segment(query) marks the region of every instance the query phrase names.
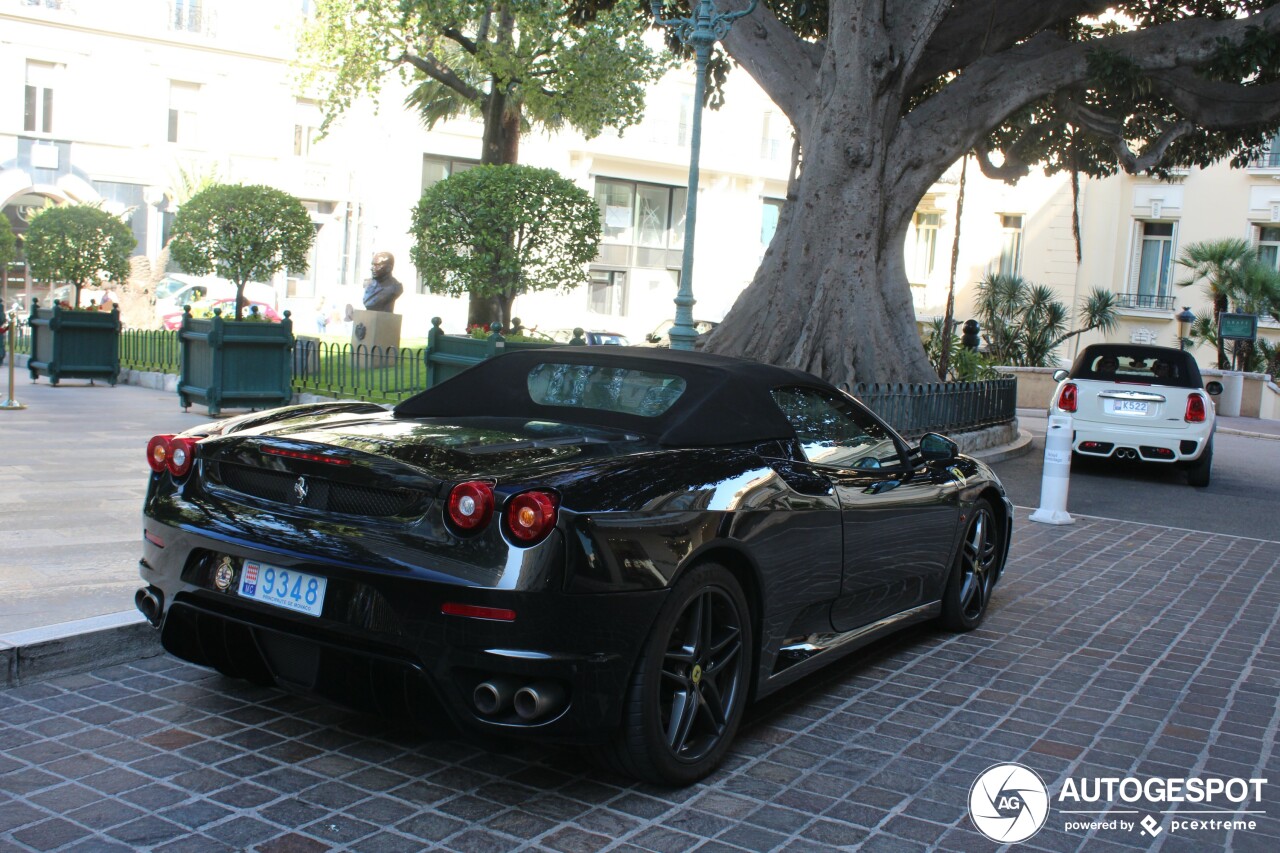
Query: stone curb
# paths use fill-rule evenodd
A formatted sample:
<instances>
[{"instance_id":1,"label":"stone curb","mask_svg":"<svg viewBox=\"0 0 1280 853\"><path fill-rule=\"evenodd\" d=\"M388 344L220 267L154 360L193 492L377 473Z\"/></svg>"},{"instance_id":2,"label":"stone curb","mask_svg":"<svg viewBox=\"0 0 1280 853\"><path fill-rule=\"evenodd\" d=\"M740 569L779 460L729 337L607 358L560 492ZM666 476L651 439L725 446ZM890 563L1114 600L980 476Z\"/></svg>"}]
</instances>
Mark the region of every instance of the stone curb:
<instances>
[{"instance_id":1,"label":"stone curb","mask_svg":"<svg viewBox=\"0 0 1280 853\"><path fill-rule=\"evenodd\" d=\"M29 629L0 636L0 687L12 688L58 677L155 656L162 653L158 633L137 611L126 611L38 628Z\"/></svg>"},{"instance_id":2,"label":"stone curb","mask_svg":"<svg viewBox=\"0 0 1280 853\"><path fill-rule=\"evenodd\" d=\"M1276 434L1250 431L1224 427L1218 427L1216 431L1219 433L1254 438L1280 441L1280 434Z\"/></svg>"},{"instance_id":3,"label":"stone curb","mask_svg":"<svg viewBox=\"0 0 1280 853\"><path fill-rule=\"evenodd\" d=\"M1019 429L1017 439L1011 443L967 454L987 464L995 463L1022 456L1031 452L1034 436L1027 430Z\"/></svg>"}]
</instances>

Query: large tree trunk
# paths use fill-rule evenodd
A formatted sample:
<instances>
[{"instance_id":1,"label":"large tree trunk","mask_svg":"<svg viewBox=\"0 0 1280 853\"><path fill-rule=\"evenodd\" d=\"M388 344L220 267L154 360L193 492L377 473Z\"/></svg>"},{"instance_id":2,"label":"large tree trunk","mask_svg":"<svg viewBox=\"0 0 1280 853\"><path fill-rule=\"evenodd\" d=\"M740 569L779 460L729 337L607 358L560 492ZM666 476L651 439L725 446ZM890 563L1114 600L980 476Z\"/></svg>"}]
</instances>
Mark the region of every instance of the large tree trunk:
<instances>
[{"instance_id":1,"label":"large tree trunk","mask_svg":"<svg viewBox=\"0 0 1280 853\"><path fill-rule=\"evenodd\" d=\"M912 186L896 186L904 169L901 150L891 142L900 117L901 92L892 84L893 64L882 29L864 18L862 26L833 28L817 78L822 104L790 112L804 146L803 167L794 198L787 202L774 238L755 277L707 342L707 350L810 371L834 383L861 381L937 381L918 334L903 257L903 242L919 194L903 203L921 181L908 181ZM840 55L860 57L858 61L836 64Z\"/></svg>"},{"instance_id":2,"label":"large tree trunk","mask_svg":"<svg viewBox=\"0 0 1280 853\"><path fill-rule=\"evenodd\" d=\"M520 104L509 99L500 81L493 79L484 107L484 129L482 143L482 165L505 165L518 163L521 113ZM505 328L509 317L503 317L499 300L489 296L483 296L472 293L469 298L467 327L479 325L488 327L495 321L502 322Z\"/></svg>"}]
</instances>

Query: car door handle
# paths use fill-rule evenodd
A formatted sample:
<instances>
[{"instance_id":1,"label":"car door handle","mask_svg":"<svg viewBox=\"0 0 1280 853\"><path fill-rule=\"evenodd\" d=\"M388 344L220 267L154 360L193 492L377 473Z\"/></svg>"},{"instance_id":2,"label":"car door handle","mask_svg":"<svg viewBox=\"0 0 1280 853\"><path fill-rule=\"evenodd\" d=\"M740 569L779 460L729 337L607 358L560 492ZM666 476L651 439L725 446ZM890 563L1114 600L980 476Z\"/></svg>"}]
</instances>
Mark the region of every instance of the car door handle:
<instances>
[{"instance_id":1,"label":"car door handle","mask_svg":"<svg viewBox=\"0 0 1280 853\"><path fill-rule=\"evenodd\" d=\"M899 486L901 481L897 480L889 480L885 481L878 481L866 487L863 491L866 494L878 495L891 490Z\"/></svg>"}]
</instances>

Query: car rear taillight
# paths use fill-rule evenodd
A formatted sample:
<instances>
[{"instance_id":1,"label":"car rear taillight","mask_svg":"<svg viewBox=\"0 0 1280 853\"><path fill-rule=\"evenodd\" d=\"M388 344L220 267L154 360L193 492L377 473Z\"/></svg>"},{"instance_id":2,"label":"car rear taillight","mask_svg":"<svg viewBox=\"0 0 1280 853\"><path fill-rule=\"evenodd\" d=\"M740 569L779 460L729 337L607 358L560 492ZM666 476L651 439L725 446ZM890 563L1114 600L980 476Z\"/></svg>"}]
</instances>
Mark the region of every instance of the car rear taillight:
<instances>
[{"instance_id":1,"label":"car rear taillight","mask_svg":"<svg viewBox=\"0 0 1280 853\"><path fill-rule=\"evenodd\" d=\"M1077 412L1077 405L1078 393L1077 386L1073 383L1066 383L1062 388L1059 395L1058 404L1058 408L1062 411L1072 413Z\"/></svg>"},{"instance_id":2,"label":"car rear taillight","mask_svg":"<svg viewBox=\"0 0 1280 853\"><path fill-rule=\"evenodd\" d=\"M488 523L492 515L494 504L492 485L482 481L468 481L456 485L449 493L447 504L447 516L451 524L460 531L469 532L479 529Z\"/></svg>"},{"instance_id":3,"label":"car rear taillight","mask_svg":"<svg viewBox=\"0 0 1280 853\"><path fill-rule=\"evenodd\" d=\"M172 476L179 478L184 476L190 471L194 461L197 439L188 437L177 436L170 440L168 450L168 469Z\"/></svg>"},{"instance_id":4,"label":"car rear taillight","mask_svg":"<svg viewBox=\"0 0 1280 853\"><path fill-rule=\"evenodd\" d=\"M171 433L153 436L148 443L146 452L148 464L155 473L161 473L167 469L170 450L170 443L174 437Z\"/></svg>"},{"instance_id":5,"label":"car rear taillight","mask_svg":"<svg viewBox=\"0 0 1280 853\"><path fill-rule=\"evenodd\" d=\"M517 495L508 502L505 515L507 528L512 537L521 545L532 545L542 540L556 524L557 514L557 500L553 494L540 491L529 491Z\"/></svg>"},{"instance_id":6,"label":"car rear taillight","mask_svg":"<svg viewBox=\"0 0 1280 853\"><path fill-rule=\"evenodd\" d=\"M1190 423L1201 423L1205 422L1207 415L1205 400L1200 394L1194 394L1188 395L1185 414L1185 420Z\"/></svg>"}]
</instances>

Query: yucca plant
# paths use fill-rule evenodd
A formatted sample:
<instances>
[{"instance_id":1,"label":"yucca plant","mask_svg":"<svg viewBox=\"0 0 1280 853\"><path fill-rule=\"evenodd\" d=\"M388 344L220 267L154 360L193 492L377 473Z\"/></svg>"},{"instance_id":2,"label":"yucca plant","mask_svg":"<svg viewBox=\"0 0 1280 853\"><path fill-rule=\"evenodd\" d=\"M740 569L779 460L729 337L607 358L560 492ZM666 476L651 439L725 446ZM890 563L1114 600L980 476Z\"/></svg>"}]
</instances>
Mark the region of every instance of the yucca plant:
<instances>
[{"instance_id":1,"label":"yucca plant","mask_svg":"<svg viewBox=\"0 0 1280 853\"><path fill-rule=\"evenodd\" d=\"M1096 287L1086 298L1079 309L1075 331L1068 331L1069 313L1051 287L1029 283L1020 277L994 273L986 276L978 283L975 308L987 348L987 355L996 365L1049 367L1055 362L1057 348L1069 338L1094 329L1109 332L1117 326L1116 297L1110 292Z\"/></svg>"}]
</instances>

